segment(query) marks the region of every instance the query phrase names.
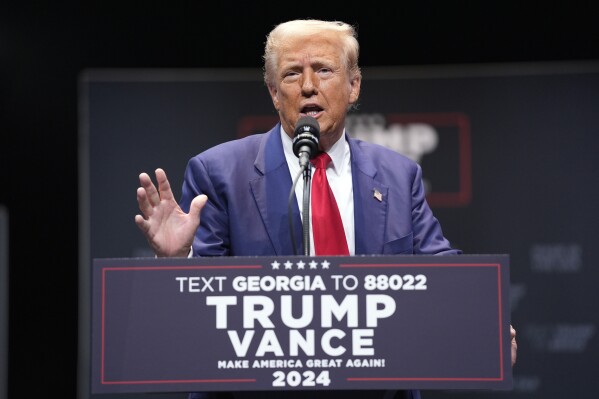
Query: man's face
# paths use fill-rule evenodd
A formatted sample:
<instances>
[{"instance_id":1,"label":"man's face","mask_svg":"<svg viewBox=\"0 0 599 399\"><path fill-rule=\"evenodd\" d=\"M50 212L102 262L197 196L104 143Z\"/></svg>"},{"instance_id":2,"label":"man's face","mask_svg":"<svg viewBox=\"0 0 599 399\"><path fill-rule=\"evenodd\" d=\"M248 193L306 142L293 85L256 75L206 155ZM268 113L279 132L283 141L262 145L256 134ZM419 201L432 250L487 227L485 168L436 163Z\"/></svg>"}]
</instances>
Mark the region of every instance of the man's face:
<instances>
[{"instance_id":1,"label":"man's face","mask_svg":"<svg viewBox=\"0 0 599 399\"><path fill-rule=\"evenodd\" d=\"M301 116L310 115L318 120L321 130L320 145L321 149L326 150L339 139L343 132L346 113L349 105L355 103L359 95L361 79L357 77L351 80L348 72L342 60L342 47L339 39L335 33L328 33L315 36L303 37L290 41L287 45L279 54L274 86L269 86L269 91L275 108L278 112L284 130L293 138L295 125Z\"/></svg>"}]
</instances>

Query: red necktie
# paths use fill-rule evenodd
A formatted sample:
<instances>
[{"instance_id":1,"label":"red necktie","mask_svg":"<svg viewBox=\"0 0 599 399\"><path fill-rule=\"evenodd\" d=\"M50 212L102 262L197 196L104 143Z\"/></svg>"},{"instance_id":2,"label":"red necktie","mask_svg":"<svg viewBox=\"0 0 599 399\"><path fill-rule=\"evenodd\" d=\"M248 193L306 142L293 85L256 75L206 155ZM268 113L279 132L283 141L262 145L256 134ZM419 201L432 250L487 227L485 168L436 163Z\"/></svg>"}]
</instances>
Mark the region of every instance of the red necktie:
<instances>
[{"instance_id":1,"label":"red necktie","mask_svg":"<svg viewBox=\"0 0 599 399\"><path fill-rule=\"evenodd\" d=\"M341 217L332 191L329 185L326 173L326 169L331 160L330 156L323 152L310 161L315 167L315 171L312 182L312 192L311 196L312 206L312 223L315 251L315 255L349 255L349 252L344 231Z\"/></svg>"}]
</instances>

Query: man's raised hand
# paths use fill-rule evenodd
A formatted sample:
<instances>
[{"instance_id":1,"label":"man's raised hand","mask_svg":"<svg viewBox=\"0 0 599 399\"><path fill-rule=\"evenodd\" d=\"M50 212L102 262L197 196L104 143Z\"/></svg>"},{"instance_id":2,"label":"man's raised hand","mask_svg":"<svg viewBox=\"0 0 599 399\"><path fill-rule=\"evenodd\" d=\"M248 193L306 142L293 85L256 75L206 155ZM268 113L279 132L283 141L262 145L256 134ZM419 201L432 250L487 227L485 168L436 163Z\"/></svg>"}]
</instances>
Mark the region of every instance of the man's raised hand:
<instances>
[{"instance_id":1,"label":"man's raised hand","mask_svg":"<svg viewBox=\"0 0 599 399\"><path fill-rule=\"evenodd\" d=\"M184 257L188 255L193 241L194 236L200 222L200 213L208 198L204 195L198 195L191 203L189 213L185 213L174 198L168 179L164 170L158 168L155 172L158 190L147 173L141 173L139 179L141 187L137 188L137 200L141 214L135 215L135 221L157 256L162 257Z\"/></svg>"}]
</instances>

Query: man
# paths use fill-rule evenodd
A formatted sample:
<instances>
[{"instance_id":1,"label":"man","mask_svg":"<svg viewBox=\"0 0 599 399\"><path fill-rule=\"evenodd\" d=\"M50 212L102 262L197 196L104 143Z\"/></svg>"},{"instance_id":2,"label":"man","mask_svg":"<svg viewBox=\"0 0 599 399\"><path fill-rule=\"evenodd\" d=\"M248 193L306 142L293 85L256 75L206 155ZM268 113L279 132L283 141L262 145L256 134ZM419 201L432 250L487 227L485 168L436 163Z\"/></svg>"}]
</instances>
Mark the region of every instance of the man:
<instances>
[{"instance_id":1,"label":"man","mask_svg":"<svg viewBox=\"0 0 599 399\"><path fill-rule=\"evenodd\" d=\"M280 122L268 132L221 144L192 158L187 165L180 205L175 201L165 173L160 168L156 170L157 189L147 174L141 173L137 197L142 215L136 215L135 219L157 256L258 256L294 254L288 227L288 198L293 178L299 170L298 160L292 149L292 140L298 119L307 115L316 119L320 127L319 150L329 155L333 163L325 170L339 208L349 254L460 254L443 235L441 228L426 202L419 165L389 149L350 138L345 131L346 114L357 103L361 86L361 73L358 63L359 48L354 28L346 23L311 20L296 20L280 24L268 35L264 57L264 78ZM418 391L399 392L363 391L338 393L326 392L327 398L339 394L345 398L421 397ZM293 211L294 226L301 226L300 204ZM296 199L302 199L302 186L296 187ZM311 244L311 254L318 254ZM308 397L315 397L311 391Z\"/></svg>"}]
</instances>

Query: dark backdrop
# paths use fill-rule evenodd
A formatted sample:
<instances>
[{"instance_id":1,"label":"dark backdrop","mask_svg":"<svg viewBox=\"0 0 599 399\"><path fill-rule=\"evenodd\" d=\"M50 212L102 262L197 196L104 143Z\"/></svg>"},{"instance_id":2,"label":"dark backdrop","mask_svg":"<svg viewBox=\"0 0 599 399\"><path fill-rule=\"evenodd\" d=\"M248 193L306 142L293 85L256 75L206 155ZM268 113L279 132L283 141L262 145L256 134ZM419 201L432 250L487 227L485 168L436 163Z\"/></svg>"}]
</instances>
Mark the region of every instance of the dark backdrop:
<instances>
[{"instance_id":1,"label":"dark backdrop","mask_svg":"<svg viewBox=\"0 0 599 399\"><path fill-rule=\"evenodd\" d=\"M95 4L62 2L0 4L0 203L8 209L10 224L9 288L10 292L8 397L42 397L47 394L76 398L78 250L77 89L79 73L85 68L126 67L260 67L265 34L277 23L290 18L312 17L343 20L357 25L362 48L361 61L362 66L379 66L513 62L599 59L599 29L589 0L556 7L548 2L528 2L512 6L505 2L397 2L392 6L369 2L328 4L315 3L273 4L250 2L245 5L227 2L210 3L195 1L157 5L140 2L121 3L99 2ZM542 338L548 334L543 324L534 332ZM530 255L540 259L543 247ZM501 141L498 137L497 151L501 153ZM548 215L560 209L546 209Z\"/></svg>"}]
</instances>

